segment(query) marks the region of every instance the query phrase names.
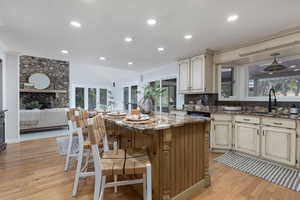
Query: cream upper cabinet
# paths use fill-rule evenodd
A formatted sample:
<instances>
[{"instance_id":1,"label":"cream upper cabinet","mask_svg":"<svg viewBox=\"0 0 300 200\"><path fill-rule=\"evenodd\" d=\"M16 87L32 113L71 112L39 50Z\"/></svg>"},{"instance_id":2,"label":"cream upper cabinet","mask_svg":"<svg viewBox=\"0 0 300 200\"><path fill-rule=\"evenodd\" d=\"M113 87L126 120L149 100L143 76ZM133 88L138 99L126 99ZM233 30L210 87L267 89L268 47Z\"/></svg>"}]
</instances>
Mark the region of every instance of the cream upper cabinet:
<instances>
[{"instance_id":1,"label":"cream upper cabinet","mask_svg":"<svg viewBox=\"0 0 300 200\"><path fill-rule=\"evenodd\" d=\"M296 131L291 129L274 127L267 126L263 126L262 131L262 156L268 159L294 166L296 163Z\"/></svg>"},{"instance_id":2,"label":"cream upper cabinet","mask_svg":"<svg viewBox=\"0 0 300 200\"><path fill-rule=\"evenodd\" d=\"M203 55L197 56L187 60L183 60L178 63L179 67L179 92L182 93L206 93L213 92L213 56L209 54L207 54Z\"/></svg>"},{"instance_id":3,"label":"cream upper cabinet","mask_svg":"<svg viewBox=\"0 0 300 200\"><path fill-rule=\"evenodd\" d=\"M201 55L203 56L198 56L191 59L190 71L191 73L191 90L197 92L197 91L202 92L206 91L205 90L204 86L205 82L204 84L205 64L205 56Z\"/></svg>"},{"instance_id":4,"label":"cream upper cabinet","mask_svg":"<svg viewBox=\"0 0 300 200\"><path fill-rule=\"evenodd\" d=\"M190 60L187 59L179 62L179 90L183 92L185 92L189 90L190 88L190 79L189 81L190 73Z\"/></svg>"},{"instance_id":5,"label":"cream upper cabinet","mask_svg":"<svg viewBox=\"0 0 300 200\"><path fill-rule=\"evenodd\" d=\"M260 152L260 147L259 149L260 143L259 144L260 138L260 136L259 125L242 123L236 123L235 126L235 149L238 151L244 152L250 154L257 156L258 156Z\"/></svg>"},{"instance_id":6,"label":"cream upper cabinet","mask_svg":"<svg viewBox=\"0 0 300 200\"><path fill-rule=\"evenodd\" d=\"M232 147L232 124L231 122L221 121L214 121L212 122L211 139L211 148L220 149L231 149Z\"/></svg>"}]
</instances>

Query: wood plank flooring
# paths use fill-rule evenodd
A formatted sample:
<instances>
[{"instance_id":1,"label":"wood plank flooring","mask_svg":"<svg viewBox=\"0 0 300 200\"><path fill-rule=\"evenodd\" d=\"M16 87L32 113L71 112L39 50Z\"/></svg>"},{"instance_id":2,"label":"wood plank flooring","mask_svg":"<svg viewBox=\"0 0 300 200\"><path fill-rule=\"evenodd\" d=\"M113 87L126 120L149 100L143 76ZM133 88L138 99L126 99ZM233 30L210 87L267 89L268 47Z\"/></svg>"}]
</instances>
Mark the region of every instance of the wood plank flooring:
<instances>
[{"instance_id":1,"label":"wood plank flooring","mask_svg":"<svg viewBox=\"0 0 300 200\"><path fill-rule=\"evenodd\" d=\"M17 144L8 145L7 151L0 153L0 199L3 200L64 200L91 200L93 193L93 178L88 178L81 181L77 197L71 197L71 192L73 183L74 171L74 167L67 173L63 172L64 164L64 158L57 153L57 150L55 138L44 139L24 142ZM300 192L295 192L290 190L270 183L263 180L236 170L227 167L220 163L213 162L212 159L219 154L211 154L210 170L212 177L212 187L201 191L190 199L193 200L300 200ZM129 187L121 187L120 192L115 195L110 188L105 191L105 200L138 200L140 199L134 191Z\"/></svg>"}]
</instances>

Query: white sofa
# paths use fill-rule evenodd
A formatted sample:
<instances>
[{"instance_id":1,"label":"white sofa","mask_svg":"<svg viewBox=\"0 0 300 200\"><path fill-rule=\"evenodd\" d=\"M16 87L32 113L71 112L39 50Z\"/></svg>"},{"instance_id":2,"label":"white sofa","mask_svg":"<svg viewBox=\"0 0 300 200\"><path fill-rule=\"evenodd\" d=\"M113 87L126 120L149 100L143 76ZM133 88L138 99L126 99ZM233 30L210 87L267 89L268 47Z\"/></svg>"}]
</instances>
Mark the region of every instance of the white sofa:
<instances>
[{"instance_id":1,"label":"white sofa","mask_svg":"<svg viewBox=\"0 0 300 200\"><path fill-rule=\"evenodd\" d=\"M66 113L68 109L64 108L55 108L53 109L47 109L41 110L37 109L31 110L21 110L20 113L20 127L21 131L25 131L46 129L57 128L67 126L67 122Z\"/></svg>"}]
</instances>

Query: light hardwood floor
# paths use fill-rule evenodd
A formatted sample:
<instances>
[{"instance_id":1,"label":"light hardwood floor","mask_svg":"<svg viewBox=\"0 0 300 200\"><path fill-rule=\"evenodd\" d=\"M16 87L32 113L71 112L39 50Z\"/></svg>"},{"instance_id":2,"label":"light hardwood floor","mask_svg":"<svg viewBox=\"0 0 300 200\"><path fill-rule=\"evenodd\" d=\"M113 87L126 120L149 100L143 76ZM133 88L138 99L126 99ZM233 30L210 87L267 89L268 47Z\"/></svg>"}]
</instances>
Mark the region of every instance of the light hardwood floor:
<instances>
[{"instance_id":1,"label":"light hardwood floor","mask_svg":"<svg viewBox=\"0 0 300 200\"><path fill-rule=\"evenodd\" d=\"M0 200L49 200L91 200L93 193L93 178L88 178L81 181L78 196L74 198L70 196L73 183L74 169L66 173L63 171L64 165L64 158L59 155L56 150L56 145L55 138L44 139L24 142L18 144L8 145L8 151L0 153ZM300 192L295 192L279 186L270 183L263 180L236 170L227 167L222 164L211 161L219 154L211 154L210 170L212 177L212 187L201 191L190 199L195 200L300 200ZM109 188L105 193L105 200L136 200L140 199L134 191L129 187L122 187L119 193L115 194Z\"/></svg>"}]
</instances>

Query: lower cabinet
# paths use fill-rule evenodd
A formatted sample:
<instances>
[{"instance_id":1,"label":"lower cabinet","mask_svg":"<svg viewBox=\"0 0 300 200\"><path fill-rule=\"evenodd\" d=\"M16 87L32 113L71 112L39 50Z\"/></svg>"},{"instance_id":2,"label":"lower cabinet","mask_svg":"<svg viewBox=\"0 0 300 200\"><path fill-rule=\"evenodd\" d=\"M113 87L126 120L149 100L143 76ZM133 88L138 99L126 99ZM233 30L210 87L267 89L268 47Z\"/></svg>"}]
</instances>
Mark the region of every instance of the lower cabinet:
<instances>
[{"instance_id":1,"label":"lower cabinet","mask_svg":"<svg viewBox=\"0 0 300 200\"><path fill-rule=\"evenodd\" d=\"M220 149L231 149L232 147L232 124L231 122L221 121L214 121L212 122L211 141L211 148Z\"/></svg>"},{"instance_id":2,"label":"lower cabinet","mask_svg":"<svg viewBox=\"0 0 300 200\"><path fill-rule=\"evenodd\" d=\"M296 131L294 130L282 128L274 127L263 126L262 131L262 150L261 152L263 157L279 162L284 163L290 165L295 165L296 163Z\"/></svg>"},{"instance_id":3,"label":"lower cabinet","mask_svg":"<svg viewBox=\"0 0 300 200\"><path fill-rule=\"evenodd\" d=\"M260 152L260 138L259 125L248 124L244 123L236 123L235 126L235 150L258 156Z\"/></svg>"}]
</instances>

